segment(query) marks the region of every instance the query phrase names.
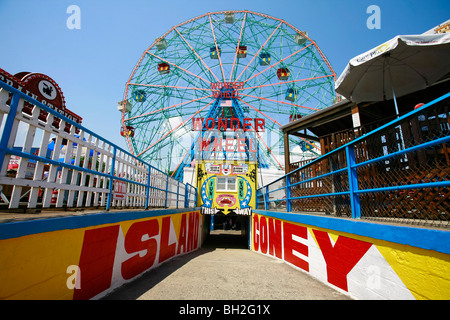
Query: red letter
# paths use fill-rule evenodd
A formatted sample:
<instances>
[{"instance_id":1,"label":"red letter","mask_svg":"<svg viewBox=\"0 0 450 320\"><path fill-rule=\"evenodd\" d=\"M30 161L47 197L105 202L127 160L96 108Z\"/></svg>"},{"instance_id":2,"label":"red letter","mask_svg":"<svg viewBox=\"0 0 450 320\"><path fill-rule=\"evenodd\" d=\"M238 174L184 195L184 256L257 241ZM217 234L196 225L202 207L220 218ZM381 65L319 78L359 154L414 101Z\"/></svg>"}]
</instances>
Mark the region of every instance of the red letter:
<instances>
[{"instance_id":1,"label":"red letter","mask_svg":"<svg viewBox=\"0 0 450 320\"><path fill-rule=\"evenodd\" d=\"M251 118L244 118L243 121L243 130L246 131L250 131L251 129L251 122L250 124Z\"/></svg>"},{"instance_id":2,"label":"red letter","mask_svg":"<svg viewBox=\"0 0 450 320\"><path fill-rule=\"evenodd\" d=\"M371 246L373 244L341 236L339 236L333 248L328 233L312 229L327 265L327 270L328 282L348 292L347 279L347 275L364 255Z\"/></svg>"},{"instance_id":3,"label":"red letter","mask_svg":"<svg viewBox=\"0 0 450 320\"><path fill-rule=\"evenodd\" d=\"M245 140L244 138L237 138L237 151L240 152L245 152L246 147Z\"/></svg>"},{"instance_id":4,"label":"red letter","mask_svg":"<svg viewBox=\"0 0 450 320\"><path fill-rule=\"evenodd\" d=\"M148 269L153 265L156 255L158 243L156 239L151 238L159 234L159 225L157 219L150 220L139 222L132 224L127 233L125 239L124 246L127 253L137 253L122 264L122 277L127 280L134 277ZM140 251L144 251L144 255L142 257ZM144 236L146 236L146 240L144 240Z\"/></svg>"},{"instance_id":5,"label":"red letter","mask_svg":"<svg viewBox=\"0 0 450 320\"><path fill-rule=\"evenodd\" d=\"M188 239L187 252L188 252L197 248L198 244L198 238L199 218L199 212L192 212L190 213L189 214L189 222Z\"/></svg>"},{"instance_id":6,"label":"red letter","mask_svg":"<svg viewBox=\"0 0 450 320\"><path fill-rule=\"evenodd\" d=\"M114 226L99 228L85 231L82 249L79 264L81 275L81 282L80 289L74 289L74 300L86 300L91 298L104 291L110 287L115 256L117 239L120 226L115 224Z\"/></svg>"},{"instance_id":7,"label":"red letter","mask_svg":"<svg viewBox=\"0 0 450 320\"><path fill-rule=\"evenodd\" d=\"M211 151L222 151L222 138L214 138L213 146L213 150Z\"/></svg>"},{"instance_id":8,"label":"red letter","mask_svg":"<svg viewBox=\"0 0 450 320\"><path fill-rule=\"evenodd\" d=\"M222 129L227 130L228 121L225 117L225 119L219 118L218 121L218 130L220 131ZM225 122L222 121L225 120Z\"/></svg>"},{"instance_id":9,"label":"red letter","mask_svg":"<svg viewBox=\"0 0 450 320\"><path fill-rule=\"evenodd\" d=\"M228 121L230 121L230 127L228 127L234 131L235 131L240 129L240 122L238 118L232 118Z\"/></svg>"},{"instance_id":10,"label":"red letter","mask_svg":"<svg viewBox=\"0 0 450 320\"><path fill-rule=\"evenodd\" d=\"M180 227L178 244L177 255L181 253L182 252L181 248L183 247L183 252L187 251L186 250L186 231L187 227L186 222L186 214L183 214L181 219L181 223Z\"/></svg>"},{"instance_id":11,"label":"red letter","mask_svg":"<svg viewBox=\"0 0 450 320\"><path fill-rule=\"evenodd\" d=\"M171 222L171 218L169 217L164 217L162 220L162 226L161 235L160 246L159 263L160 263L174 256L175 255L176 247L176 243L168 244L169 243L169 239Z\"/></svg>"},{"instance_id":12,"label":"red letter","mask_svg":"<svg viewBox=\"0 0 450 320\"><path fill-rule=\"evenodd\" d=\"M265 120L261 118L260 118L255 118L255 131L266 131L264 130Z\"/></svg>"},{"instance_id":13,"label":"red letter","mask_svg":"<svg viewBox=\"0 0 450 320\"><path fill-rule=\"evenodd\" d=\"M261 216L260 221L260 244L261 252L265 254L266 253L267 253L268 244L267 233L267 225L266 218L265 216Z\"/></svg>"},{"instance_id":14,"label":"red letter","mask_svg":"<svg viewBox=\"0 0 450 320\"><path fill-rule=\"evenodd\" d=\"M254 140L253 138L249 138L249 152L252 152L256 153L256 149L253 149L254 145Z\"/></svg>"},{"instance_id":15,"label":"red letter","mask_svg":"<svg viewBox=\"0 0 450 320\"><path fill-rule=\"evenodd\" d=\"M209 139L210 138L203 138L199 137L199 141L200 151L206 151L204 150L208 151L209 146L211 142Z\"/></svg>"},{"instance_id":16,"label":"red letter","mask_svg":"<svg viewBox=\"0 0 450 320\"><path fill-rule=\"evenodd\" d=\"M282 243L281 238L282 234L281 225L281 221L270 218L268 218L268 222L269 244L269 254L273 256L275 252L275 256L281 259L282 257Z\"/></svg>"},{"instance_id":17,"label":"red letter","mask_svg":"<svg viewBox=\"0 0 450 320\"><path fill-rule=\"evenodd\" d=\"M305 245L294 240L293 240L292 236L294 235L302 238L307 239L307 228L302 226L294 225L283 221L284 235L284 244L285 260L290 263L304 270L309 272L309 263L293 254L294 250L303 255L308 257L308 247Z\"/></svg>"},{"instance_id":18,"label":"red letter","mask_svg":"<svg viewBox=\"0 0 450 320\"><path fill-rule=\"evenodd\" d=\"M200 131L202 130L203 118L193 118L193 130L196 131Z\"/></svg>"},{"instance_id":19,"label":"red letter","mask_svg":"<svg viewBox=\"0 0 450 320\"><path fill-rule=\"evenodd\" d=\"M225 151L228 152L233 152L234 150L233 146L234 142L234 139L232 138L226 138L225 141Z\"/></svg>"},{"instance_id":20,"label":"red letter","mask_svg":"<svg viewBox=\"0 0 450 320\"><path fill-rule=\"evenodd\" d=\"M206 121L205 126L207 130L214 130L215 126L215 119L210 117L211 118L207 118ZM210 124L212 121L212 127Z\"/></svg>"},{"instance_id":21,"label":"red letter","mask_svg":"<svg viewBox=\"0 0 450 320\"><path fill-rule=\"evenodd\" d=\"M259 251L259 237L257 233L258 231L259 233L259 222L258 215L256 214L254 214L253 219L253 246L255 251Z\"/></svg>"}]
</instances>

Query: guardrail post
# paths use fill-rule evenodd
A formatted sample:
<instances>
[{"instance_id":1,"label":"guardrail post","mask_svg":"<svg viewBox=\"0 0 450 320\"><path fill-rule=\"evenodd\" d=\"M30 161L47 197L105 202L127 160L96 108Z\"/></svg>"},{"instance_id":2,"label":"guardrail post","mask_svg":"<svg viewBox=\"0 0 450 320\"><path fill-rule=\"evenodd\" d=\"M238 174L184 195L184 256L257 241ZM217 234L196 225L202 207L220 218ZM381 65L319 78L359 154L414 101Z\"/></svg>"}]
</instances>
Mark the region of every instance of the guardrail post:
<instances>
[{"instance_id":1,"label":"guardrail post","mask_svg":"<svg viewBox=\"0 0 450 320\"><path fill-rule=\"evenodd\" d=\"M8 148L8 144L10 139L13 126L17 111L20 98L19 94L15 93L16 94L13 94L12 100L10 106L10 110L6 118L2 136L0 143L0 170L2 169L4 161L6 154L6 149Z\"/></svg>"},{"instance_id":2,"label":"guardrail post","mask_svg":"<svg viewBox=\"0 0 450 320\"><path fill-rule=\"evenodd\" d=\"M346 152L347 164L347 168L349 183L349 192L351 207L352 214L352 218L357 219L361 218L361 212L360 199L359 194L355 192L358 190L358 186L357 171L354 167L356 163L355 158L354 145L350 145L345 148Z\"/></svg>"},{"instance_id":3,"label":"guardrail post","mask_svg":"<svg viewBox=\"0 0 450 320\"><path fill-rule=\"evenodd\" d=\"M177 209L178 209L179 194L179 183L180 183L177 179L177 201L176 199Z\"/></svg>"},{"instance_id":4,"label":"guardrail post","mask_svg":"<svg viewBox=\"0 0 450 320\"><path fill-rule=\"evenodd\" d=\"M291 191L290 176L288 175L286 175L286 206L287 212L291 212Z\"/></svg>"},{"instance_id":5,"label":"guardrail post","mask_svg":"<svg viewBox=\"0 0 450 320\"><path fill-rule=\"evenodd\" d=\"M268 210L269 208L269 203L268 188L268 184L265 188L266 190L264 191L267 191L263 194L264 200L265 210Z\"/></svg>"},{"instance_id":6,"label":"guardrail post","mask_svg":"<svg viewBox=\"0 0 450 320\"><path fill-rule=\"evenodd\" d=\"M115 146L113 146L113 155L110 173L110 177L109 192L106 207L106 211L109 211L111 203L113 190L113 183L115 166L116 154L117 150Z\"/></svg>"},{"instance_id":7,"label":"guardrail post","mask_svg":"<svg viewBox=\"0 0 450 320\"><path fill-rule=\"evenodd\" d=\"M191 187L189 183L186 183L185 188L185 200L184 207L187 208L189 207L189 193L190 187Z\"/></svg>"},{"instance_id":8,"label":"guardrail post","mask_svg":"<svg viewBox=\"0 0 450 320\"><path fill-rule=\"evenodd\" d=\"M166 184L166 188L165 203L165 208L168 208L167 204L168 202L168 195L169 181L169 177L167 174Z\"/></svg>"},{"instance_id":9,"label":"guardrail post","mask_svg":"<svg viewBox=\"0 0 450 320\"><path fill-rule=\"evenodd\" d=\"M150 185L151 179L150 174L151 176L151 166L149 163L148 168L148 176L146 190L146 194L145 209L148 209L149 197Z\"/></svg>"}]
</instances>

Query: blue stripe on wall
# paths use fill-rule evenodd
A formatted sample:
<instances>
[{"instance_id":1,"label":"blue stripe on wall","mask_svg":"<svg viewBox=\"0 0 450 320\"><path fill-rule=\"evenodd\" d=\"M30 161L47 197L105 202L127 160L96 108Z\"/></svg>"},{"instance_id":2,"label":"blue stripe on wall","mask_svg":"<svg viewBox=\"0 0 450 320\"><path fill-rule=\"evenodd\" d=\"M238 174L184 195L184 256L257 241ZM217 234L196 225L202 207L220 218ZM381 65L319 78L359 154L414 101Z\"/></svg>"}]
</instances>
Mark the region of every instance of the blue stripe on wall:
<instances>
[{"instance_id":1,"label":"blue stripe on wall","mask_svg":"<svg viewBox=\"0 0 450 320\"><path fill-rule=\"evenodd\" d=\"M0 223L0 240L3 240L27 235L62 230L84 228L99 225L115 223L126 221L160 216L178 213L197 211L200 209L198 208L183 208L179 209L167 209L131 212L116 212L112 213L108 212L103 213L91 214L53 218L46 218L23 221L4 223Z\"/></svg>"}]
</instances>

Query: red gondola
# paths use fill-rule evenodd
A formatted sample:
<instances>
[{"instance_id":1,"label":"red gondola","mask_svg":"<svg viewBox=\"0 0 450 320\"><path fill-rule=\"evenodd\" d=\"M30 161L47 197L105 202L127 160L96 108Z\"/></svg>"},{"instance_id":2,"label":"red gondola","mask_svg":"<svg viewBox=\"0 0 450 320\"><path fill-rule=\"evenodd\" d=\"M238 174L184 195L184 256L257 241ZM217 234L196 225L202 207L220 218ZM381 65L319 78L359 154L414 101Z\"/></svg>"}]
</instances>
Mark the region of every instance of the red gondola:
<instances>
[{"instance_id":1,"label":"red gondola","mask_svg":"<svg viewBox=\"0 0 450 320\"><path fill-rule=\"evenodd\" d=\"M159 64L158 65L158 70L160 74L166 74L170 73L170 65L169 65L166 63L161 63Z\"/></svg>"},{"instance_id":2,"label":"red gondola","mask_svg":"<svg viewBox=\"0 0 450 320\"><path fill-rule=\"evenodd\" d=\"M287 80L289 77L290 73L288 68L279 68L277 71L277 76L279 80Z\"/></svg>"},{"instance_id":3,"label":"red gondola","mask_svg":"<svg viewBox=\"0 0 450 320\"><path fill-rule=\"evenodd\" d=\"M134 137L134 127L130 126L126 126L126 130L125 131L123 127L121 127L120 132L121 136L126 137L128 135L130 137Z\"/></svg>"}]
</instances>

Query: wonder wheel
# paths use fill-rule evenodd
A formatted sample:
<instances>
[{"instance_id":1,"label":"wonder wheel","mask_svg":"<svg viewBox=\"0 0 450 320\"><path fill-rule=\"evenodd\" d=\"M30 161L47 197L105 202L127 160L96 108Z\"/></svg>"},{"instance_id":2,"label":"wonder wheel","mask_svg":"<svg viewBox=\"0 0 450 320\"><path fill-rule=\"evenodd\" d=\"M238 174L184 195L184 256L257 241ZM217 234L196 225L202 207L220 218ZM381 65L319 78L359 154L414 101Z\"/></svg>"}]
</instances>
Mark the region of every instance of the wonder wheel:
<instances>
[{"instance_id":1,"label":"wonder wheel","mask_svg":"<svg viewBox=\"0 0 450 320\"><path fill-rule=\"evenodd\" d=\"M309 37L307 32L298 29L287 22L264 14L248 11L225 11L204 14L175 26L154 41L143 54L134 68L126 85L124 99L118 106L122 114L121 133L126 138L131 152L155 166L180 178L184 167L190 165L193 159L194 140L199 133L193 130L194 119L210 117L214 108L227 105L240 117L264 119L264 131L257 132L259 165L263 167L284 168L283 137L279 127L330 105L336 98L334 88L335 74L330 64L314 40ZM290 143L292 151L299 159L320 152L317 145L300 138ZM223 92L231 88L230 95L224 96Z\"/></svg>"}]
</instances>

